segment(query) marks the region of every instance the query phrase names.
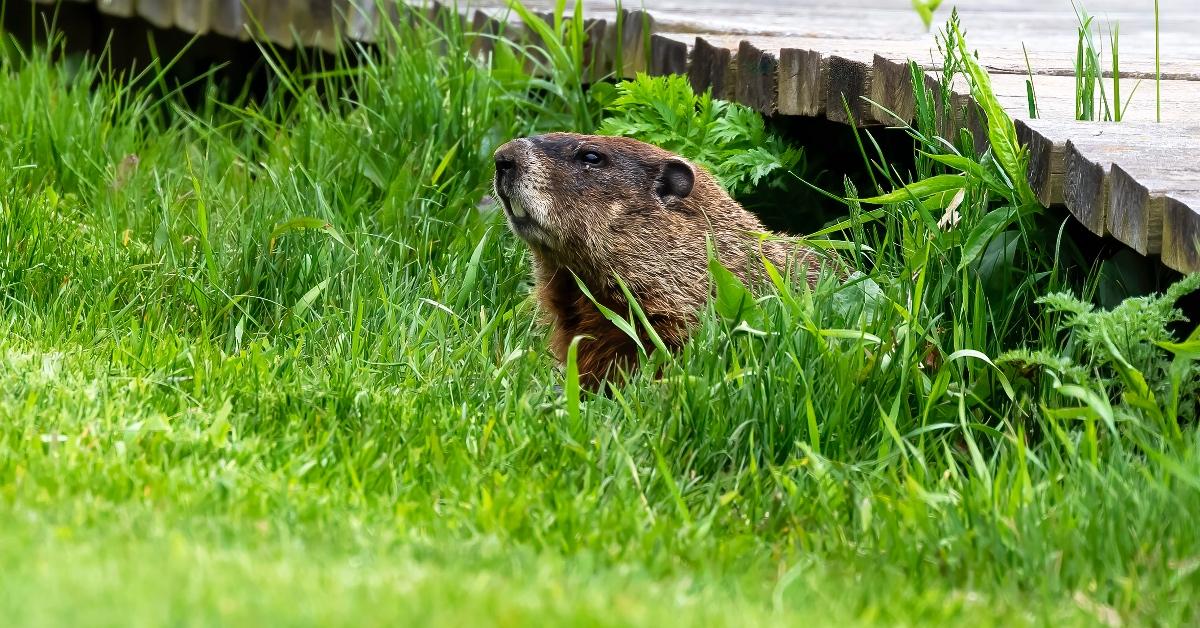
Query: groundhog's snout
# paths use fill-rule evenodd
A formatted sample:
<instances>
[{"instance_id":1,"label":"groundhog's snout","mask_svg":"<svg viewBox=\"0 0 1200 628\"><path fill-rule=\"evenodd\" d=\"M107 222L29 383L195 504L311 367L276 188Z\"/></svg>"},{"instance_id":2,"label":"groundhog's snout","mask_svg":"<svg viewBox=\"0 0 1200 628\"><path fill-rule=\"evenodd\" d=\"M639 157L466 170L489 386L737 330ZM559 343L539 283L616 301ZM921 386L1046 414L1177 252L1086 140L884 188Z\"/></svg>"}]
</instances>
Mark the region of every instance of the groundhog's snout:
<instances>
[{"instance_id":1,"label":"groundhog's snout","mask_svg":"<svg viewBox=\"0 0 1200 628\"><path fill-rule=\"evenodd\" d=\"M496 170L496 182L497 190L502 193L507 192L507 189L521 173L528 154L527 139L522 138L510 141L498 148L494 154L494 159Z\"/></svg>"},{"instance_id":2,"label":"groundhog's snout","mask_svg":"<svg viewBox=\"0 0 1200 628\"><path fill-rule=\"evenodd\" d=\"M510 226L517 235L529 241L544 240L545 230L548 214L544 200L534 191L543 169L539 165L533 150L535 145L534 140L527 138L520 138L502 145L494 154L496 173L494 183L496 197L500 202Z\"/></svg>"},{"instance_id":3,"label":"groundhog's snout","mask_svg":"<svg viewBox=\"0 0 1200 628\"><path fill-rule=\"evenodd\" d=\"M509 144L505 144L504 146L497 150L494 157L497 175L501 176L516 168L516 158L511 149L509 149Z\"/></svg>"},{"instance_id":4,"label":"groundhog's snout","mask_svg":"<svg viewBox=\"0 0 1200 628\"><path fill-rule=\"evenodd\" d=\"M494 154L495 170L494 188L499 198L504 204L506 210L511 210L510 201L515 195L518 179L528 167L528 148L524 145L529 141L524 139L517 139L506 143L497 149Z\"/></svg>"}]
</instances>

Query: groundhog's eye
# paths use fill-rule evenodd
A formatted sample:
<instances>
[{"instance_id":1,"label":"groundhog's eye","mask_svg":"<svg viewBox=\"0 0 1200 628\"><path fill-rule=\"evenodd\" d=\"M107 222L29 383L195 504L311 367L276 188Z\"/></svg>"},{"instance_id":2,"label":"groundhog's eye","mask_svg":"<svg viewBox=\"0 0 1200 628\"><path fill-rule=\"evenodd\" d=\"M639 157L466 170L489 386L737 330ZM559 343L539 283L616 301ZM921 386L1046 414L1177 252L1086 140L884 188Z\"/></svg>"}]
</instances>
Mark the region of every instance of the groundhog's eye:
<instances>
[{"instance_id":1,"label":"groundhog's eye","mask_svg":"<svg viewBox=\"0 0 1200 628\"><path fill-rule=\"evenodd\" d=\"M606 160L605 156L598 152L590 150L584 150L577 153L577 159L585 164L596 166L599 166L604 164Z\"/></svg>"}]
</instances>

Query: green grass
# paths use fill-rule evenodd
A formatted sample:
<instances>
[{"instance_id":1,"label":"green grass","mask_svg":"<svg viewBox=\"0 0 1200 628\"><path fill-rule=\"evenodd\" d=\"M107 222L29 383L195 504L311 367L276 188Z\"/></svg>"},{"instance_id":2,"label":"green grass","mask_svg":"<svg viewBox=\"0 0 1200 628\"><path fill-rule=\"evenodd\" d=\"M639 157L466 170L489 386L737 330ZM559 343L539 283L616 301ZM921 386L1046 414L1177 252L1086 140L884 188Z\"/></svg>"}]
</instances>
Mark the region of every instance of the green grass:
<instances>
[{"instance_id":1,"label":"green grass","mask_svg":"<svg viewBox=\"0 0 1200 628\"><path fill-rule=\"evenodd\" d=\"M927 175L962 176L959 228L936 227L947 194L902 200L867 213L852 202L846 225L814 238L856 233L854 282L772 290L735 321L709 311L695 339L657 375L644 370L610 396L584 396L576 414L557 389L565 377L548 355L529 287L527 254L484 198L493 148L516 134L590 120L572 89L543 90L520 70L520 50L494 70L466 55L463 35L401 28L367 64L279 73L270 92L254 105L210 85L201 105L188 106L152 71L139 82L104 77L94 63L54 64L44 50L0 60L0 544L0 613L13 625L312 624L427 624L738 625L882 623L1195 623L1200 589L1200 437L1196 431L1195 342L1161 349L1169 307L1138 300L1113 315L1055 313L1036 300L1055 291L1081 286L1050 270L1065 250L1057 219L1025 204L1025 191L1004 174L1021 156L954 152L917 129ZM906 177L879 164L880 180L898 184Z\"/></svg>"}]
</instances>

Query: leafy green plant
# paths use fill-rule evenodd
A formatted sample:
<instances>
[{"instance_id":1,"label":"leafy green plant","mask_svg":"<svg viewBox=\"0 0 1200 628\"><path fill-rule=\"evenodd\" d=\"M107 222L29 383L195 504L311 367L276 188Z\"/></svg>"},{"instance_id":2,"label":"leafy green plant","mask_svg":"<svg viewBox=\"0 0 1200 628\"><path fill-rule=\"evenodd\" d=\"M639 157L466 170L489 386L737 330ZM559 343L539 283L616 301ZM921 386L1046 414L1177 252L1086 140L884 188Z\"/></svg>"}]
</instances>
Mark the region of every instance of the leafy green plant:
<instances>
[{"instance_id":1,"label":"leafy green plant","mask_svg":"<svg viewBox=\"0 0 1200 628\"><path fill-rule=\"evenodd\" d=\"M1200 410L1200 369L1195 362L1200 356L1200 325L1182 343L1177 341L1166 325L1185 319L1174 304L1183 296L1200 288L1200 274L1194 274L1176 283L1159 296L1130 298L1108 311L1097 310L1093 305L1067 293L1053 293L1038 300L1059 317L1054 327L1065 343L1061 348L1009 351L997 360L1003 366L1037 380L1043 388L1039 395L1053 435L1067 450L1076 450L1067 429L1056 421L1080 421L1085 427L1081 444L1088 459L1096 463L1103 441L1097 431L1105 431L1115 438L1124 435L1155 460L1162 461L1162 448L1178 446L1182 438L1181 422L1193 423ZM1195 486L1196 477L1169 464L1163 468Z\"/></svg>"},{"instance_id":2,"label":"leafy green plant","mask_svg":"<svg viewBox=\"0 0 1200 628\"><path fill-rule=\"evenodd\" d=\"M1200 288L1200 274L1194 274L1172 285L1162 295L1128 298L1112 309L1103 310L1068 293L1058 292L1039 298L1038 302L1045 305L1048 311L1062 315L1056 326L1058 331L1069 335L1067 349L1088 372L1107 370L1109 374L1115 374L1122 363L1145 374L1148 381L1166 384L1169 367L1163 360L1165 347L1173 347L1174 338L1167 328L1169 324L1186 320L1175 304L1184 296Z\"/></svg>"},{"instance_id":3,"label":"leafy green plant","mask_svg":"<svg viewBox=\"0 0 1200 628\"><path fill-rule=\"evenodd\" d=\"M615 88L594 85L593 92L604 107L606 115L598 133L633 137L677 153L707 168L733 196L747 195L760 185L781 188L789 179L787 173L803 169L803 151L788 145L779 137L768 132L760 115L747 107L713 98L710 91L697 95L685 76L651 77L640 73L634 80L620 82Z\"/></svg>"}]
</instances>

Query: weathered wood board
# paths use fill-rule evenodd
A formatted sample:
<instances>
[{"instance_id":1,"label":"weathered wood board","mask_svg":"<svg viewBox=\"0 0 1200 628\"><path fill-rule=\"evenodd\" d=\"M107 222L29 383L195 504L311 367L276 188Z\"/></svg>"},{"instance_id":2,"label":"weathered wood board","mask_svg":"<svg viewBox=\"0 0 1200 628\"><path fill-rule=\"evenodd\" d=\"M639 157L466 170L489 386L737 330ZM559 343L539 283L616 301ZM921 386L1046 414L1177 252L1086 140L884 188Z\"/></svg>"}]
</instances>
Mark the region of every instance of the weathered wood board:
<instances>
[{"instance_id":1,"label":"weathered wood board","mask_svg":"<svg viewBox=\"0 0 1200 628\"><path fill-rule=\"evenodd\" d=\"M1043 203L1063 203L1080 222L1097 234L1110 234L1143 254L1162 254L1164 264L1182 270L1196 268L1196 234L1200 234L1200 217L1190 204L1200 197L1200 182L1195 165L1200 154L1200 125L1179 124L1168 127L1154 123L1099 123L1044 120L1019 120L1018 135L1029 142L1031 155L1030 181Z\"/></svg>"},{"instance_id":2,"label":"weathered wood board","mask_svg":"<svg viewBox=\"0 0 1200 628\"><path fill-rule=\"evenodd\" d=\"M1075 67L1080 17L1069 0L959 0L957 8L967 40L990 75L998 100L1018 122L1020 135L1030 148L1029 179L1043 204L1064 204L1090 231L1117 238L1143 254L1160 255L1164 264L1182 271L1200 271L1195 239L1200 232L1200 164L1193 156L1200 137L1200 5L1196 0L1160 0L1161 23L1156 32L1153 4L1111 0L1088 0L1085 4L1095 18L1093 35L1106 77L1100 88L1111 103L1114 91L1111 47L1119 45L1121 124L1076 124ZM645 13L624 11L619 30L615 3L605 0L585 0L589 38L588 81L610 74L629 76L640 71L686 75L696 90L712 89L716 96L740 102L766 114L816 116L842 122L896 124L910 121L915 113L909 61L917 62L929 87L936 87L943 59L935 33L949 15L950 3L937 15L931 33L905 0L765 0L739 4L726 0L644 0ZM157 27L240 38L263 37L283 46L313 46L333 50L345 39L372 42L384 20L403 20L411 5L428 11L432 5L414 0L399 3L370 0L95 0L98 11L115 16L139 16ZM504 22L507 37L524 32L504 0L477 0L456 4L462 22L474 32L496 34ZM967 125L981 138L984 121L963 86L955 86L951 110L963 113L946 126ZM525 5L544 14L556 5L550 0L525 0ZM624 49L624 67L612 68L617 38ZM1036 91L1037 119L1029 108L1028 81ZM486 55L491 40L480 36L473 49Z\"/></svg>"}]
</instances>

